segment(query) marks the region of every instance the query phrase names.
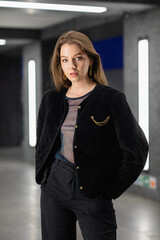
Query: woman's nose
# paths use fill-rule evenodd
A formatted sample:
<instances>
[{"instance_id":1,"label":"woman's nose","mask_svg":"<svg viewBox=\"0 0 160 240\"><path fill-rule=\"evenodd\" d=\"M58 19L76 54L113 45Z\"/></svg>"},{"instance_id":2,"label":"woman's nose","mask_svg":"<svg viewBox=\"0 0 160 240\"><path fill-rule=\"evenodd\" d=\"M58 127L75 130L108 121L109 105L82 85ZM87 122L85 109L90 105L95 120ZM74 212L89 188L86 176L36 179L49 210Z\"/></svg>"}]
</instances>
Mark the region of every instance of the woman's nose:
<instances>
[{"instance_id":1,"label":"woman's nose","mask_svg":"<svg viewBox=\"0 0 160 240\"><path fill-rule=\"evenodd\" d=\"M73 60L71 60L69 66L70 69L74 69L78 66L76 66L76 62Z\"/></svg>"}]
</instances>

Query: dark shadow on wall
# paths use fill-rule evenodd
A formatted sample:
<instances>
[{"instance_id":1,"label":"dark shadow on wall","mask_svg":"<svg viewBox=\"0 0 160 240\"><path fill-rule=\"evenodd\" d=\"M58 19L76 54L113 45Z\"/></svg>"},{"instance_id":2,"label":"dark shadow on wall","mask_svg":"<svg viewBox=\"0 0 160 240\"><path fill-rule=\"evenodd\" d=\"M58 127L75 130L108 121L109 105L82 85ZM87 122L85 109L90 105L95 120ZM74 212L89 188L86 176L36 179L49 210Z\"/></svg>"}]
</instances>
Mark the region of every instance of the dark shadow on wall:
<instances>
[{"instance_id":1,"label":"dark shadow on wall","mask_svg":"<svg viewBox=\"0 0 160 240\"><path fill-rule=\"evenodd\" d=\"M7 54L9 55L1 55L0 58L0 147L20 146L22 141L23 134L22 125L23 125L22 118L22 107L21 96L22 74L22 62L21 55L16 56L11 54Z\"/></svg>"},{"instance_id":2,"label":"dark shadow on wall","mask_svg":"<svg viewBox=\"0 0 160 240\"><path fill-rule=\"evenodd\" d=\"M43 66L42 73L42 82L43 80L42 86L43 92L48 91L46 90L53 88L51 87L55 87L54 86L50 70L50 63L54 48L57 40L55 39L51 40L50 40L42 42L42 62L43 60L42 65Z\"/></svg>"}]
</instances>

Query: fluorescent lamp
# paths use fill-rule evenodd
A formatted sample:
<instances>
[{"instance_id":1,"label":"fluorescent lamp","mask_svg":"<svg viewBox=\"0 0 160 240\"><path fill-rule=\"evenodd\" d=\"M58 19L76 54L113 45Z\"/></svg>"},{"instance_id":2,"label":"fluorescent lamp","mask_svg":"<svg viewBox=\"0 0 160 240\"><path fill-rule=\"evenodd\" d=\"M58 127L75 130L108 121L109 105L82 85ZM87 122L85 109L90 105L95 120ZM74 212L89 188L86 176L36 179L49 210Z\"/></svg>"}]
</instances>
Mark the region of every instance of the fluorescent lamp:
<instances>
[{"instance_id":1,"label":"fluorescent lamp","mask_svg":"<svg viewBox=\"0 0 160 240\"><path fill-rule=\"evenodd\" d=\"M29 60L28 63L28 98L29 116L29 144L31 147L35 147L36 143L36 64L34 60Z\"/></svg>"},{"instance_id":2,"label":"fluorescent lamp","mask_svg":"<svg viewBox=\"0 0 160 240\"><path fill-rule=\"evenodd\" d=\"M149 43L148 39L143 39L138 41L138 96L139 102L138 100L139 109L138 107L139 123L140 125L143 130L148 141L149 143ZM145 170L149 170L149 155L144 169Z\"/></svg>"},{"instance_id":3,"label":"fluorescent lamp","mask_svg":"<svg viewBox=\"0 0 160 240\"><path fill-rule=\"evenodd\" d=\"M1 47L2 45L6 45L6 40L4 39L0 39L0 43Z\"/></svg>"},{"instance_id":4,"label":"fluorescent lamp","mask_svg":"<svg viewBox=\"0 0 160 240\"><path fill-rule=\"evenodd\" d=\"M27 2L9 1L0 1L0 7L13 8L17 8L32 9L45 10L62 11L82 12L97 13L102 13L108 10L107 9L106 7L91 6L77 5L62 4L58 4L40 3Z\"/></svg>"}]
</instances>

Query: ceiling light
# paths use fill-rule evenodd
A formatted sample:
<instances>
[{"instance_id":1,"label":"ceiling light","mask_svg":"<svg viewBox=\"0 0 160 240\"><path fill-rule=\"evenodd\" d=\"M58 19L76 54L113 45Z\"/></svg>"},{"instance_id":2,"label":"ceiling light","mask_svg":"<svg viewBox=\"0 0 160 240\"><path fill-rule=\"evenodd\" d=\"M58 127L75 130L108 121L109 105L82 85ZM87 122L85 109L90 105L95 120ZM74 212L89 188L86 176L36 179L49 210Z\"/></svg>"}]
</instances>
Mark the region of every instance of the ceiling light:
<instances>
[{"instance_id":1,"label":"ceiling light","mask_svg":"<svg viewBox=\"0 0 160 240\"><path fill-rule=\"evenodd\" d=\"M0 43L1 47L2 45L6 45L6 40L4 39L0 39Z\"/></svg>"},{"instance_id":2,"label":"ceiling light","mask_svg":"<svg viewBox=\"0 0 160 240\"><path fill-rule=\"evenodd\" d=\"M64 11L81 12L98 13L102 13L108 10L106 9L108 8L104 7L91 6L77 5L62 4L58 4L40 3L26 2L10 1L0 1L0 7L13 8L17 8L32 9L47 10L60 11Z\"/></svg>"}]
</instances>

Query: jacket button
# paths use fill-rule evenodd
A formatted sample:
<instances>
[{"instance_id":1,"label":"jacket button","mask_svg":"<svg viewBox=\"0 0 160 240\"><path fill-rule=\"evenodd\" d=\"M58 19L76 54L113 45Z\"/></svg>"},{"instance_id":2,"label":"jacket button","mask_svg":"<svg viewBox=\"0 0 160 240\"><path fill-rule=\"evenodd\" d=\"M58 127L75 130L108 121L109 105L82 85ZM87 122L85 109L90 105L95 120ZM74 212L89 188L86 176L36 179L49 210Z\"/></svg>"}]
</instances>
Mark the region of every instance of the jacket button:
<instances>
[{"instance_id":1,"label":"jacket button","mask_svg":"<svg viewBox=\"0 0 160 240\"><path fill-rule=\"evenodd\" d=\"M78 106L79 109L81 109L81 106Z\"/></svg>"},{"instance_id":2,"label":"jacket button","mask_svg":"<svg viewBox=\"0 0 160 240\"><path fill-rule=\"evenodd\" d=\"M77 146L75 144L74 148L77 149Z\"/></svg>"},{"instance_id":3,"label":"jacket button","mask_svg":"<svg viewBox=\"0 0 160 240\"><path fill-rule=\"evenodd\" d=\"M76 169L79 170L81 168L78 166L76 166Z\"/></svg>"},{"instance_id":4,"label":"jacket button","mask_svg":"<svg viewBox=\"0 0 160 240\"><path fill-rule=\"evenodd\" d=\"M82 188L84 187L80 186L80 190L84 189Z\"/></svg>"},{"instance_id":5,"label":"jacket button","mask_svg":"<svg viewBox=\"0 0 160 240\"><path fill-rule=\"evenodd\" d=\"M78 125L76 125L75 128L78 128Z\"/></svg>"}]
</instances>

